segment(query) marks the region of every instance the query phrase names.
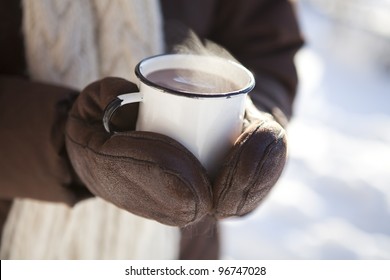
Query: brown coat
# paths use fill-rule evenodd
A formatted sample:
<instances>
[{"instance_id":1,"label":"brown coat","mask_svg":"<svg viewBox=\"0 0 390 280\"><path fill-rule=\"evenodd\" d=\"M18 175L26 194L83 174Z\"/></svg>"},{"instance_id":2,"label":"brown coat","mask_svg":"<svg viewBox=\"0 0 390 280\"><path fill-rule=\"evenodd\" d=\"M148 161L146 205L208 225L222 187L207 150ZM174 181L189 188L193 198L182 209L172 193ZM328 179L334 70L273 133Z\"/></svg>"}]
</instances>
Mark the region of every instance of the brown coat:
<instances>
[{"instance_id":1,"label":"brown coat","mask_svg":"<svg viewBox=\"0 0 390 280\"><path fill-rule=\"evenodd\" d=\"M0 40L1 44L0 59L0 230L14 197L22 197L50 201L61 202L72 205L91 195L75 175L66 153L64 142L64 127L68 111L78 93L71 89L35 82L28 79L24 54L23 38L21 28L22 13L20 2L12 0L0 1ZM167 39L175 41L170 35L169 29L173 20L191 28L201 37L209 39L221 45L226 49L255 74L257 82L256 87L251 94L252 99L257 107L273 114L282 123L291 117L297 79L292 57L302 44L297 24L290 4L283 0L246 0L242 1L230 0L161 0L165 20L167 24ZM198 242L183 235L182 258L217 258L215 254L217 247L215 229L205 236L209 236ZM200 225L198 231L204 231ZM210 255L205 252L215 252Z\"/></svg>"}]
</instances>

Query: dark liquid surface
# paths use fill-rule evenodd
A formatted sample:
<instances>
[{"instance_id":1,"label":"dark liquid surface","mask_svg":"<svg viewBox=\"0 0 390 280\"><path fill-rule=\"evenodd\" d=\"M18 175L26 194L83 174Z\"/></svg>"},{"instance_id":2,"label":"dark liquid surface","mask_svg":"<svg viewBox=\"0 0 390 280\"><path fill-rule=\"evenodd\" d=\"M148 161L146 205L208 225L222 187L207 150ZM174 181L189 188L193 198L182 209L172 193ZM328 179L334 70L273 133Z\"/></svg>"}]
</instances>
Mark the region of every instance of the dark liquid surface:
<instances>
[{"instance_id":1,"label":"dark liquid surface","mask_svg":"<svg viewBox=\"0 0 390 280\"><path fill-rule=\"evenodd\" d=\"M151 73L146 76L146 78L154 83L166 88L178 91L202 94L211 94L226 93L238 90L238 86L232 82L220 76L204 72L185 69L163 69Z\"/></svg>"}]
</instances>

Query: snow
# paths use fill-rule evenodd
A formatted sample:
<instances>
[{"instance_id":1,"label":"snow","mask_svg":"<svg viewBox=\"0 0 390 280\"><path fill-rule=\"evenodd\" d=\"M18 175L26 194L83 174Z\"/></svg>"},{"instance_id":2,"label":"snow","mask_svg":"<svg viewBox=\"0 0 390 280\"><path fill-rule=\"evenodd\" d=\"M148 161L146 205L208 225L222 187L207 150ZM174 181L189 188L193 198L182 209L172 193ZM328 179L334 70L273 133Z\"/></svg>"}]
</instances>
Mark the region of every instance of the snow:
<instances>
[{"instance_id":1,"label":"snow","mask_svg":"<svg viewBox=\"0 0 390 280\"><path fill-rule=\"evenodd\" d=\"M222 221L221 231L222 239L222 258L227 259L390 259L390 70L390 40L380 36L331 19L329 15L323 15L306 2L300 1L298 8L299 19L307 44L297 55L296 60L300 81L295 108L295 115L288 128L289 144L289 159L281 178L270 194L257 210L245 217Z\"/></svg>"}]
</instances>

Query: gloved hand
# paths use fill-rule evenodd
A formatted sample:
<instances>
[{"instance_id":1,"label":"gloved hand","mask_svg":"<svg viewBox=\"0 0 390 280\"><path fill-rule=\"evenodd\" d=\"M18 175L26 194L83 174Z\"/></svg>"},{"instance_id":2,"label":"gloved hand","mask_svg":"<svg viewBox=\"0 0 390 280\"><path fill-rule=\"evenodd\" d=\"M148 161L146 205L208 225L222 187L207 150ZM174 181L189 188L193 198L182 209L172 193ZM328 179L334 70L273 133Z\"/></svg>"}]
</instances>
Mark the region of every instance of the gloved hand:
<instances>
[{"instance_id":1,"label":"gloved hand","mask_svg":"<svg viewBox=\"0 0 390 280\"><path fill-rule=\"evenodd\" d=\"M119 94L137 91L136 85L120 78L107 78L90 85L80 94L72 108L66 129L66 143L69 156L78 175L91 192L133 213L168 225L183 226L199 221L207 214L219 219L231 216L241 216L255 209L279 178L286 159L286 140L283 128L268 115L259 112L248 105L246 113L246 123L243 133L235 143L215 180L212 184L200 162L185 148L174 140L161 134L131 130L110 135L103 128L102 120L104 107ZM131 104L132 108L126 110L131 116L123 117L134 130L137 112L137 104Z\"/></svg>"},{"instance_id":2,"label":"gloved hand","mask_svg":"<svg viewBox=\"0 0 390 280\"><path fill-rule=\"evenodd\" d=\"M274 119L270 114L262 112L255 108L249 98L246 106L244 127L243 132L237 140L227 157L213 185L213 208L214 216L218 219L234 216L242 216L254 210L261 202L275 184L282 172L286 161L287 151L287 144L285 130Z\"/></svg>"},{"instance_id":3,"label":"gloved hand","mask_svg":"<svg viewBox=\"0 0 390 280\"><path fill-rule=\"evenodd\" d=\"M81 93L73 105L66 126L66 145L69 157L74 168L81 180L92 193L134 214L160 222L167 225L182 226L195 222L211 211L212 203L211 186L204 170L199 162L190 152L177 142L166 136L149 132L131 131L109 134L105 130L102 123L103 111L108 103L120 94L137 91L137 86L125 80L117 78L105 78L86 87ZM136 108L131 108L134 113L126 119L134 127L136 120Z\"/></svg>"}]
</instances>

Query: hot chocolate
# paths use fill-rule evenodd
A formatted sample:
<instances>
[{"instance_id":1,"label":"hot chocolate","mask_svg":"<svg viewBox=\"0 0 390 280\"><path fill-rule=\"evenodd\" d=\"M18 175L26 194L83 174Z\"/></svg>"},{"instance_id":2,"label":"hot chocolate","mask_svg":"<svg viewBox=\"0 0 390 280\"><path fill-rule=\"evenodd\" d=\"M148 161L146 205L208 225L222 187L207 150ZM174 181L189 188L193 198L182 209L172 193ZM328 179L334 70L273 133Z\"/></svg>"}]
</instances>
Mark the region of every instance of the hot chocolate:
<instances>
[{"instance_id":1,"label":"hot chocolate","mask_svg":"<svg viewBox=\"0 0 390 280\"><path fill-rule=\"evenodd\" d=\"M199 94L216 94L220 93L222 94L234 91L238 89L238 86L231 81L224 78L220 76L212 74L202 71L198 71L186 69L162 69L148 74L146 78L152 82L156 84L165 88L177 91L183 92L187 92Z\"/></svg>"}]
</instances>

